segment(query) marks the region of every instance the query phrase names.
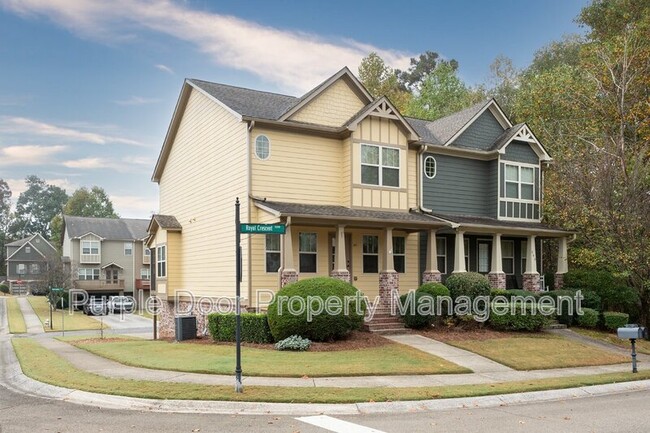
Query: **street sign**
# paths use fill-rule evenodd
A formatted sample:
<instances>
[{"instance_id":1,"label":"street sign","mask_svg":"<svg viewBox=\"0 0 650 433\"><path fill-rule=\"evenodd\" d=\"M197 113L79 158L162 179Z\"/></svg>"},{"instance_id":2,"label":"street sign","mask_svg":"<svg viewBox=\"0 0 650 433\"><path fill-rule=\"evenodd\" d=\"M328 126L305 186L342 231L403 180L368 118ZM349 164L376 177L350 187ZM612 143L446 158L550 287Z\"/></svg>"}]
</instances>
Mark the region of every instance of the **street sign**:
<instances>
[{"instance_id":1,"label":"street sign","mask_svg":"<svg viewBox=\"0 0 650 433\"><path fill-rule=\"evenodd\" d=\"M240 225L240 229L242 234L285 234L286 230L286 226L283 224L252 224L244 223Z\"/></svg>"},{"instance_id":2,"label":"street sign","mask_svg":"<svg viewBox=\"0 0 650 433\"><path fill-rule=\"evenodd\" d=\"M62 293L64 292L64 288L52 288L51 291L55 293Z\"/></svg>"}]
</instances>

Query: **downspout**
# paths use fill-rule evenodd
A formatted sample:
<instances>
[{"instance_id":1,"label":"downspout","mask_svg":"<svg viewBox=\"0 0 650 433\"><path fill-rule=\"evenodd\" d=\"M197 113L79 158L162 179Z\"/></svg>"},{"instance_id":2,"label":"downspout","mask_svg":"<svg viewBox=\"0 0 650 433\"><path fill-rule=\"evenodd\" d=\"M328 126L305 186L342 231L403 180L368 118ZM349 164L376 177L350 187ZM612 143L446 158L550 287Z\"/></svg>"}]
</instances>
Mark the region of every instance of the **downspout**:
<instances>
[{"instance_id":1,"label":"downspout","mask_svg":"<svg viewBox=\"0 0 650 433\"><path fill-rule=\"evenodd\" d=\"M425 213L432 213L432 210L424 207L423 192L423 181L422 177L423 169L423 155L428 149L428 145L421 145L418 151L418 172L417 176L418 198L418 206L421 211Z\"/></svg>"},{"instance_id":2,"label":"downspout","mask_svg":"<svg viewBox=\"0 0 650 433\"><path fill-rule=\"evenodd\" d=\"M246 137L247 159L247 222L251 222L252 212L251 206L252 188L252 149L251 132L255 125L255 121L252 120L248 122ZM248 303L249 308L252 304L252 260L251 253L252 255L251 235L247 234L247 266L248 270L247 281Z\"/></svg>"}]
</instances>

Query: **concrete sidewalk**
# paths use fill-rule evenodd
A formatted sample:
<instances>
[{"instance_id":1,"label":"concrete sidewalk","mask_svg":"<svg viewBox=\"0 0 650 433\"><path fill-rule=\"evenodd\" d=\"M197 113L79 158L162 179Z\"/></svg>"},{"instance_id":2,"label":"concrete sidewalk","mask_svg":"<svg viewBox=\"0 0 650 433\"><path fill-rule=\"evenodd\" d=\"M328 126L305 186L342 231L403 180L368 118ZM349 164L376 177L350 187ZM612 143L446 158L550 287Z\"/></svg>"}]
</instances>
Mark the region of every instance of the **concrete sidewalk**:
<instances>
[{"instance_id":1,"label":"concrete sidewalk","mask_svg":"<svg viewBox=\"0 0 650 433\"><path fill-rule=\"evenodd\" d=\"M44 333L43 325L31 306L26 297L18 297L17 300L25 322L28 334L37 334Z\"/></svg>"},{"instance_id":2,"label":"concrete sidewalk","mask_svg":"<svg viewBox=\"0 0 650 433\"><path fill-rule=\"evenodd\" d=\"M6 300L8 298L4 297L0 297L0 335L4 335L9 334L8 317L7 303Z\"/></svg>"}]
</instances>

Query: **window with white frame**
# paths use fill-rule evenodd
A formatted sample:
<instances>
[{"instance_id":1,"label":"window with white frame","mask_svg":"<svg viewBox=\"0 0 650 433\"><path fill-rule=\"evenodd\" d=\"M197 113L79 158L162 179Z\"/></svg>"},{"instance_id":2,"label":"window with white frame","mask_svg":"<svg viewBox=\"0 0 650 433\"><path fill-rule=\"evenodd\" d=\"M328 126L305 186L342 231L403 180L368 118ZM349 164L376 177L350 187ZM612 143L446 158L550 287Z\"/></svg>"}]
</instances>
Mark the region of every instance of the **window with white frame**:
<instances>
[{"instance_id":1,"label":"window with white frame","mask_svg":"<svg viewBox=\"0 0 650 433\"><path fill-rule=\"evenodd\" d=\"M40 265L37 263L32 263L30 266L30 274L34 275L40 273Z\"/></svg>"},{"instance_id":2,"label":"window with white frame","mask_svg":"<svg viewBox=\"0 0 650 433\"><path fill-rule=\"evenodd\" d=\"M267 273L273 273L278 271L280 267L281 261L281 238L279 234L267 234L265 241L265 268Z\"/></svg>"},{"instance_id":3,"label":"window with white frame","mask_svg":"<svg viewBox=\"0 0 650 433\"><path fill-rule=\"evenodd\" d=\"M149 267L142 267L140 271L140 275L141 279L147 281L151 279L151 271Z\"/></svg>"},{"instance_id":4,"label":"window with white frame","mask_svg":"<svg viewBox=\"0 0 650 433\"><path fill-rule=\"evenodd\" d=\"M151 250L150 249L145 247L143 250L143 256L147 258L150 258L151 254Z\"/></svg>"},{"instance_id":5,"label":"window with white frame","mask_svg":"<svg viewBox=\"0 0 650 433\"><path fill-rule=\"evenodd\" d=\"M514 264L514 241L510 240L501 240L502 254L502 268L504 273L511 275L515 273Z\"/></svg>"},{"instance_id":6,"label":"window with white frame","mask_svg":"<svg viewBox=\"0 0 650 433\"><path fill-rule=\"evenodd\" d=\"M488 273L490 266L490 243L483 241L478 241L478 273Z\"/></svg>"},{"instance_id":7,"label":"window with white frame","mask_svg":"<svg viewBox=\"0 0 650 433\"><path fill-rule=\"evenodd\" d=\"M299 235L299 272L304 273L317 273L317 233L301 233Z\"/></svg>"},{"instance_id":8,"label":"window with white frame","mask_svg":"<svg viewBox=\"0 0 650 433\"><path fill-rule=\"evenodd\" d=\"M535 185L534 178L535 168L509 164L505 164L505 196L508 198L523 200L534 200L535 195L534 191Z\"/></svg>"},{"instance_id":9,"label":"window with white frame","mask_svg":"<svg viewBox=\"0 0 650 433\"><path fill-rule=\"evenodd\" d=\"M22 275L26 274L26 265L21 263L16 265L16 272L18 275Z\"/></svg>"},{"instance_id":10,"label":"window with white frame","mask_svg":"<svg viewBox=\"0 0 650 433\"><path fill-rule=\"evenodd\" d=\"M267 160L270 155L270 142L267 136L263 135L258 135L255 141L255 153L258 158L262 160Z\"/></svg>"},{"instance_id":11,"label":"window with white frame","mask_svg":"<svg viewBox=\"0 0 650 433\"><path fill-rule=\"evenodd\" d=\"M100 242L96 240L82 240L81 243L82 250L82 254L87 255L95 255L99 254L99 252Z\"/></svg>"},{"instance_id":12,"label":"window with white frame","mask_svg":"<svg viewBox=\"0 0 650 433\"><path fill-rule=\"evenodd\" d=\"M166 278L166 246L158 246L156 250L157 278Z\"/></svg>"},{"instance_id":13,"label":"window with white frame","mask_svg":"<svg viewBox=\"0 0 650 433\"><path fill-rule=\"evenodd\" d=\"M436 159L432 156L427 156L424 160L424 173L427 178L432 179L436 176L437 172L437 164Z\"/></svg>"},{"instance_id":14,"label":"window with white frame","mask_svg":"<svg viewBox=\"0 0 650 433\"><path fill-rule=\"evenodd\" d=\"M400 169L400 160L399 149L366 144L361 144L361 180L362 184L394 187L399 187Z\"/></svg>"},{"instance_id":15,"label":"window with white frame","mask_svg":"<svg viewBox=\"0 0 650 433\"><path fill-rule=\"evenodd\" d=\"M364 273L379 273L379 253L378 255L379 247L379 241L378 236L370 235L364 235L362 239L363 272Z\"/></svg>"},{"instance_id":16,"label":"window with white frame","mask_svg":"<svg viewBox=\"0 0 650 433\"><path fill-rule=\"evenodd\" d=\"M394 269L399 273L405 273L405 237L401 236L393 236L393 247Z\"/></svg>"},{"instance_id":17,"label":"window with white frame","mask_svg":"<svg viewBox=\"0 0 650 433\"><path fill-rule=\"evenodd\" d=\"M131 242L125 242L124 245L124 255L127 256L131 256L133 253L133 243Z\"/></svg>"},{"instance_id":18,"label":"window with white frame","mask_svg":"<svg viewBox=\"0 0 650 433\"><path fill-rule=\"evenodd\" d=\"M447 274L447 239L443 237L437 237L436 240L437 258L437 262L438 270L443 274Z\"/></svg>"},{"instance_id":19,"label":"window with white frame","mask_svg":"<svg viewBox=\"0 0 650 433\"><path fill-rule=\"evenodd\" d=\"M527 248L527 240L522 240L521 243L521 272L522 274L526 272L526 268Z\"/></svg>"},{"instance_id":20,"label":"window with white frame","mask_svg":"<svg viewBox=\"0 0 650 433\"><path fill-rule=\"evenodd\" d=\"M98 268L79 268L78 271L78 279L81 280L99 280L100 276L100 269Z\"/></svg>"},{"instance_id":21,"label":"window with white frame","mask_svg":"<svg viewBox=\"0 0 650 433\"><path fill-rule=\"evenodd\" d=\"M25 253L29 254L30 252L31 254L31 248L30 246L26 246L25 249Z\"/></svg>"},{"instance_id":22,"label":"window with white frame","mask_svg":"<svg viewBox=\"0 0 650 433\"><path fill-rule=\"evenodd\" d=\"M465 270L469 272L470 270L470 246L469 239L465 237L464 241L464 245L465 265Z\"/></svg>"}]
</instances>

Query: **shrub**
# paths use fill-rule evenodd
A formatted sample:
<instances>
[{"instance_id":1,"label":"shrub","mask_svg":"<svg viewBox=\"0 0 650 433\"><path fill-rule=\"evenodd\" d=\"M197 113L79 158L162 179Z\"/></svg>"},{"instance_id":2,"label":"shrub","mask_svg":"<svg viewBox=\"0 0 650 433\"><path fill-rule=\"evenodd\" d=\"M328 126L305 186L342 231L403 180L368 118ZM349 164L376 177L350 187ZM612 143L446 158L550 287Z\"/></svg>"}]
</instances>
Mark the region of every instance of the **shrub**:
<instances>
[{"instance_id":1,"label":"shrub","mask_svg":"<svg viewBox=\"0 0 650 433\"><path fill-rule=\"evenodd\" d=\"M0 284L0 292L5 293L5 294L9 293L9 286L5 284Z\"/></svg>"},{"instance_id":2,"label":"shrub","mask_svg":"<svg viewBox=\"0 0 650 433\"><path fill-rule=\"evenodd\" d=\"M47 287L39 285L34 286L30 287L29 292L30 290L31 295L36 296L45 296L49 293L49 289Z\"/></svg>"},{"instance_id":3,"label":"shrub","mask_svg":"<svg viewBox=\"0 0 650 433\"><path fill-rule=\"evenodd\" d=\"M599 313L597 310L589 308L583 308L583 315L577 315L576 318L577 324L582 327L589 328L597 328L599 321Z\"/></svg>"},{"instance_id":4,"label":"shrub","mask_svg":"<svg viewBox=\"0 0 650 433\"><path fill-rule=\"evenodd\" d=\"M467 272L463 273L459 273L449 276L446 281L446 285L450 292L452 299L456 300L459 296L467 296L472 300L479 296L489 296L491 291L491 286L487 277L481 274L472 272Z\"/></svg>"},{"instance_id":5,"label":"shrub","mask_svg":"<svg viewBox=\"0 0 650 433\"><path fill-rule=\"evenodd\" d=\"M241 340L245 342L254 343L273 343L273 337L271 334L266 314L248 313L241 313ZM214 341L235 341L236 333L236 315L233 313L224 314L214 313L208 316L208 325L209 331Z\"/></svg>"},{"instance_id":6,"label":"shrub","mask_svg":"<svg viewBox=\"0 0 650 433\"><path fill-rule=\"evenodd\" d=\"M450 296L450 291L446 286L441 283L437 282L429 282L421 285L417 290L417 292L425 293L430 295L434 297L441 296Z\"/></svg>"},{"instance_id":7,"label":"shrub","mask_svg":"<svg viewBox=\"0 0 650 433\"><path fill-rule=\"evenodd\" d=\"M288 350L293 351L305 351L309 349L311 345L311 341L309 339L303 338L297 335L294 335L282 340L275 344L275 348L280 351Z\"/></svg>"},{"instance_id":8,"label":"shrub","mask_svg":"<svg viewBox=\"0 0 650 433\"><path fill-rule=\"evenodd\" d=\"M504 315L496 315L493 305L489 321L489 325L495 329L507 331L539 331L543 328L547 321L546 316L538 313L532 315L532 309L529 305L522 311L521 307L514 308L514 311L510 310Z\"/></svg>"},{"instance_id":9,"label":"shrub","mask_svg":"<svg viewBox=\"0 0 650 433\"><path fill-rule=\"evenodd\" d=\"M403 307L402 318L406 327L415 329L419 329L431 326L436 316L433 311L431 311L429 307L428 310L431 314L421 314L421 309L426 308L424 303L429 303L430 306L435 304L435 298L428 293L418 291L405 294L400 297L400 302Z\"/></svg>"},{"instance_id":10,"label":"shrub","mask_svg":"<svg viewBox=\"0 0 650 433\"><path fill-rule=\"evenodd\" d=\"M509 297L509 293L508 290L502 289L492 289L491 288L490 295L492 299L498 296L500 296Z\"/></svg>"},{"instance_id":11,"label":"shrub","mask_svg":"<svg viewBox=\"0 0 650 433\"><path fill-rule=\"evenodd\" d=\"M629 315L625 313L613 312L607 311L603 313L604 325L607 330L614 331L618 329L616 328L623 327L628 323Z\"/></svg>"},{"instance_id":12,"label":"shrub","mask_svg":"<svg viewBox=\"0 0 650 433\"><path fill-rule=\"evenodd\" d=\"M314 341L329 341L343 338L352 331L360 328L363 323L365 304L362 294L352 285L337 279L321 277L302 280L288 285L280 290L268 310L268 320L273 337L278 341L293 335L299 335ZM324 306L327 301L329 306L334 306L338 314L329 314L325 311L316 314L320 306ZM299 314L291 314L289 311L292 304L295 311L301 305L308 306ZM310 321L307 312L313 313Z\"/></svg>"},{"instance_id":13,"label":"shrub","mask_svg":"<svg viewBox=\"0 0 650 433\"><path fill-rule=\"evenodd\" d=\"M618 310L630 313L635 313L639 299L637 290L627 287L626 280L608 271L600 270L572 270L565 274L564 279L564 283L566 287L572 287L587 292L593 292L600 296L601 300L600 310Z\"/></svg>"},{"instance_id":14,"label":"shrub","mask_svg":"<svg viewBox=\"0 0 650 433\"><path fill-rule=\"evenodd\" d=\"M592 291L583 291L582 294L584 298L582 301L582 307L599 311L601 311L602 301L601 297L596 292Z\"/></svg>"}]
</instances>

